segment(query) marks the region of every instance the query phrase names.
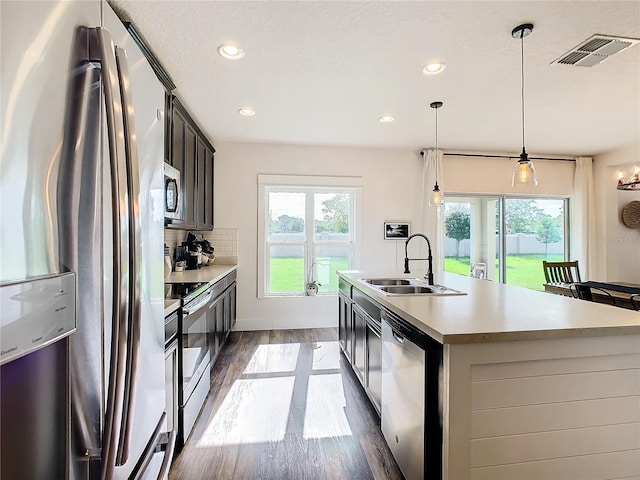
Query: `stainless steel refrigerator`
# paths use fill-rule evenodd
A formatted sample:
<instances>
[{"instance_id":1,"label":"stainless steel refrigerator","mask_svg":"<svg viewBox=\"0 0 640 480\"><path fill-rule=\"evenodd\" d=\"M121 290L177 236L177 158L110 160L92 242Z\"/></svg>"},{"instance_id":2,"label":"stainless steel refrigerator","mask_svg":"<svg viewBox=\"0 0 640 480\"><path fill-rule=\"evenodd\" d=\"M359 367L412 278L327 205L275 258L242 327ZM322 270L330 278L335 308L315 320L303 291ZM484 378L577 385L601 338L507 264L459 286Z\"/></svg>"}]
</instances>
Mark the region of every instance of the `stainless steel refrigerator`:
<instances>
[{"instance_id":1,"label":"stainless steel refrigerator","mask_svg":"<svg viewBox=\"0 0 640 480\"><path fill-rule=\"evenodd\" d=\"M1 40L0 281L0 340L2 344L0 399L1 418L0 478L30 478L113 479L157 477L169 456L160 448L166 428L165 407L163 284L163 216L164 90L142 53L107 3L98 0L29 2L0 1ZM66 328L51 327L44 336L36 332L60 311L68 313ZM62 291L73 304L51 307ZM44 298L50 310L33 308L33 299ZM29 309L28 322L21 316Z\"/></svg>"}]
</instances>

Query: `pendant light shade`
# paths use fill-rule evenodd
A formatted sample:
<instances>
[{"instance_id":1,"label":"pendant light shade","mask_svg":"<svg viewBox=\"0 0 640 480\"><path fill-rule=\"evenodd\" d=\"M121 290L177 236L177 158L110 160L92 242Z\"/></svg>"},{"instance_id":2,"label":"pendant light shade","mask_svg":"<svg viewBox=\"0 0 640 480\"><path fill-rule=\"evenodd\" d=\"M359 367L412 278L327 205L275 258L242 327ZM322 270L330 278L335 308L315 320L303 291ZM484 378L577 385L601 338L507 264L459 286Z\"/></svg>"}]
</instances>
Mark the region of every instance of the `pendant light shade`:
<instances>
[{"instance_id":1,"label":"pendant light shade","mask_svg":"<svg viewBox=\"0 0 640 480\"><path fill-rule=\"evenodd\" d=\"M437 112L439 108L443 106L442 102L437 101L431 103L430 107L435 109L436 114L435 131L435 142L436 146L435 151L436 158L435 159L435 182L432 194L429 201L429 205L435 207L440 207L444 205L444 196L439 187L438 182L438 159L439 155L438 146L438 125Z\"/></svg>"},{"instance_id":2,"label":"pendant light shade","mask_svg":"<svg viewBox=\"0 0 640 480\"><path fill-rule=\"evenodd\" d=\"M512 30L512 37L520 39L521 43L521 102L522 124L522 152L519 159L512 177L512 186L536 186L538 183L533 163L528 157L525 148L525 97L524 88L525 84L524 67L524 37L528 36L533 31L533 24L522 24Z\"/></svg>"}]
</instances>

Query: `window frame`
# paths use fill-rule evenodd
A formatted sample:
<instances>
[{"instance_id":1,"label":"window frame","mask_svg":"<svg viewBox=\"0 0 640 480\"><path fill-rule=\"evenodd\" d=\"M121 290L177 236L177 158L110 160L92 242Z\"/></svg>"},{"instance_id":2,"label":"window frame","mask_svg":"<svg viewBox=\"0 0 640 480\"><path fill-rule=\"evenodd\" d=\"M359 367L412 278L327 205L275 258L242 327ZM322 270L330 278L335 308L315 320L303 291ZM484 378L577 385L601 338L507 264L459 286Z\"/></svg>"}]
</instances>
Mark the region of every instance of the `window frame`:
<instances>
[{"instance_id":1,"label":"window frame","mask_svg":"<svg viewBox=\"0 0 640 480\"><path fill-rule=\"evenodd\" d=\"M359 268L360 262L360 249L359 245L360 231L360 202L362 181L362 177L337 177L294 175L273 175L259 174L258 179L258 213L257 298L298 297L305 296L305 287L308 273L316 257L317 246L330 245L349 245L350 268ZM274 242L269 240L268 233L269 206L268 195L272 192L287 192L305 192L305 238L301 241L292 241ZM313 197L315 193L323 192L350 193L353 199L350 206L351 212L350 237L348 241L315 241L315 215ZM269 292L270 264L270 248L274 245L299 245L303 246L304 282L302 290L298 292ZM319 295L337 295L337 291L319 293Z\"/></svg>"}]
</instances>

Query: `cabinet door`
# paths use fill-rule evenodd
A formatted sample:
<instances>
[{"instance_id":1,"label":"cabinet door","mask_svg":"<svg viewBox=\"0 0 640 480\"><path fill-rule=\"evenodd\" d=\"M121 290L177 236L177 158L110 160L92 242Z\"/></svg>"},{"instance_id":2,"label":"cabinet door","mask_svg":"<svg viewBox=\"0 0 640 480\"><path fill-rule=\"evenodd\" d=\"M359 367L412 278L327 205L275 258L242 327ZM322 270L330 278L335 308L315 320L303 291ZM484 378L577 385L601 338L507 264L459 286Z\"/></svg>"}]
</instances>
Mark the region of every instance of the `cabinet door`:
<instances>
[{"instance_id":1,"label":"cabinet door","mask_svg":"<svg viewBox=\"0 0 640 480\"><path fill-rule=\"evenodd\" d=\"M218 299L209 305L207 315L207 327L208 339L210 347L210 356L212 360L215 359L217 354L219 353L220 347L218 343L217 330L217 304L219 301Z\"/></svg>"},{"instance_id":2,"label":"cabinet door","mask_svg":"<svg viewBox=\"0 0 640 480\"><path fill-rule=\"evenodd\" d=\"M376 410L380 414L381 410L382 370L382 345L381 334L371 323L367 323L366 338L366 364L365 387L368 394Z\"/></svg>"},{"instance_id":3,"label":"cabinet door","mask_svg":"<svg viewBox=\"0 0 640 480\"><path fill-rule=\"evenodd\" d=\"M214 229L214 153L209 149L205 147L204 176L203 174L204 184L204 229Z\"/></svg>"},{"instance_id":4,"label":"cabinet door","mask_svg":"<svg viewBox=\"0 0 640 480\"><path fill-rule=\"evenodd\" d=\"M186 121L177 108L171 107L171 117L170 122L171 136L169 158L169 163L175 168L180 171L181 178L184 178L185 172L184 168L185 150L185 143L184 138ZM181 180L180 191L178 192L179 198L182 208L182 219L172 219L171 226L178 226L182 228L184 221L184 209L186 205L186 186L184 180Z\"/></svg>"},{"instance_id":5,"label":"cabinet door","mask_svg":"<svg viewBox=\"0 0 640 480\"><path fill-rule=\"evenodd\" d=\"M216 334L218 349L220 351L223 345L226 338L225 323L225 315L226 295L220 295L219 299L216 303Z\"/></svg>"},{"instance_id":6,"label":"cabinet door","mask_svg":"<svg viewBox=\"0 0 640 480\"><path fill-rule=\"evenodd\" d=\"M170 162L172 166L180 171L183 176L184 174L184 153L185 145L184 138L185 120L178 110L176 108L172 108L171 129L171 147Z\"/></svg>"},{"instance_id":7,"label":"cabinet door","mask_svg":"<svg viewBox=\"0 0 640 480\"><path fill-rule=\"evenodd\" d=\"M354 370L362 383L364 381L365 365L365 352L366 326L366 313L356 304L352 304L353 346L353 362Z\"/></svg>"},{"instance_id":8,"label":"cabinet door","mask_svg":"<svg viewBox=\"0 0 640 480\"><path fill-rule=\"evenodd\" d=\"M351 354L352 350L352 333L351 310L351 300L340 292L338 296L339 302L339 342L342 349L349 362L352 362L352 358Z\"/></svg>"},{"instance_id":9,"label":"cabinet door","mask_svg":"<svg viewBox=\"0 0 640 480\"><path fill-rule=\"evenodd\" d=\"M187 122L185 125L185 154L183 175L184 209L184 226L188 228L194 228L197 226L196 217L196 207L197 163L197 138L196 131Z\"/></svg>"},{"instance_id":10,"label":"cabinet door","mask_svg":"<svg viewBox=\"0 0 640 480\"><path fill-rule=\"evenodd\" d=\"M196 216L198 228L206 228L206 213L205 194L207 189L206 180L206 147L201 137L197 137L197 145L196 192L196 197L197 201L196 208Z\"/></svg>"},{"instance_id":11,"label":"cabinet door","mask_svg":"<svg viewBox=\"0 0 640 480\"><path fill-rule=\"evenodd\" d=\"M237 286L236 282L233 282L226 292L225 296L226 306L225 304L228 323L228 331L231 332L236 322L236 296Z\"/></svg>"}]
</instances>

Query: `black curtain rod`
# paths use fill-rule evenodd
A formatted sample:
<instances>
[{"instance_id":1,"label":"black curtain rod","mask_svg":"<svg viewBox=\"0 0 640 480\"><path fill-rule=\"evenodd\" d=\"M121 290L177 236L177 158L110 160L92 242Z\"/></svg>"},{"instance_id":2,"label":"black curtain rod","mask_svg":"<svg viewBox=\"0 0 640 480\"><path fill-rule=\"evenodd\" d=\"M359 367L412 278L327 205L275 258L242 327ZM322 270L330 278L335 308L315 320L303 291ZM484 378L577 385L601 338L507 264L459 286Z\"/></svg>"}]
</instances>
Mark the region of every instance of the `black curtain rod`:
<instances>
[{"instance_id":1,"label":"black curtain rod","mask_svg":"<svg viewBox=\"0 0 640 480\"><path fill-rule=\"evenodd\" d=\"M449 153L443 153L444 156L459 156L474 157L497 158L515 159L519 158L519 155L511 155L513 156L505 155L499 155L479 154L457 153L451 152ZM530 159L535 160L563 161L575 162L575 158L553 158L535 157L529 156Z\"/></svg>"}]
</instances>

